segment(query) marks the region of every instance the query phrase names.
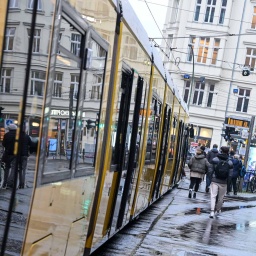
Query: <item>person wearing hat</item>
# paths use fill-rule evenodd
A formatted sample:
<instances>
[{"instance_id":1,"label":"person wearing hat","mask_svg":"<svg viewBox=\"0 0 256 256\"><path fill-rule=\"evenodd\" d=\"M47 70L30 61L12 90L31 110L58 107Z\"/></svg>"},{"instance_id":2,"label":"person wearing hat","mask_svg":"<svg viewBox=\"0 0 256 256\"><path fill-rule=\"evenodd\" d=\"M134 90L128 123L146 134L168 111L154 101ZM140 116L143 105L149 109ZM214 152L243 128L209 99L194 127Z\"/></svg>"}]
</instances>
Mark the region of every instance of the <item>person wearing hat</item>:
<instances>
[{"instance_id":1,"label":"person wearing hat","mask_svg":"<svg viewBox=\"0 0 256 256\"><path fill-rule=\"evenodd\" d=\"M208 217L212 218L216 215L217 216L221 213L221 209L223 204L223 200L226 192L227 190L227 181L228 177L231 177L233 172L233 164L231 160L229 158L229 147L223 146L222 146L219 153L217 155L212 161L213 169L210 188L211 198L211 209L210 216Z\"/></svg>"},{"instance_id":2,"label":"person wearing hat","mask_svg":"<svg viewBox=\"0 0 256 256\"><path fill-rule=\"evenodd\" d=\"M14 149L15 139L17 127L15 124L10 124L7 129L8 129L8 132L4 135L3 139L2 144L4 148L4 153L6 156L5 166L4 173L4 178L2 188L4 189L8 187L12 187L13 185L10 180L10 168L11 168L13 173L14 173L15 167L15 162Z\"/></svg>"},{"instance_id":3,"label":"person wearing hat","mask_svg":"<svg viewBox=\"0 0 256 256\"><path fill-rule=\"evenodd\" d=\"M189 193L188 197L191 198L193 189L194 189L193 199L194 198L196 198L196 192L198 191L200 183L201 183L202 179L207 171L211 171L211 166L205 157L202 150L199 148L197 148L196 153L196 155L189 160L188 166L190 169L190 180Z\"/></svg>"}]
</instances>

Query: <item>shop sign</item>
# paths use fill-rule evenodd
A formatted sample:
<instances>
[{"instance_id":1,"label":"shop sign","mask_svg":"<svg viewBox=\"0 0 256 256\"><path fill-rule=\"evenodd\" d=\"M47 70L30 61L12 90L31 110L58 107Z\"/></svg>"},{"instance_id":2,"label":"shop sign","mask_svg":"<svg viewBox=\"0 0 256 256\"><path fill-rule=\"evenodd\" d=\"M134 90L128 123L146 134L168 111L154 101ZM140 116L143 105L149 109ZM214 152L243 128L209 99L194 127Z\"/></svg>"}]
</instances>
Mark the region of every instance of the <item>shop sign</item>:
<instances>
[{"instance_id":1,"label":"shop sign","mask_svg":"<svg viewBox=\"0 0 256 256\"><path fill-rule=\"evenodd\" d=\"M51 109L51 115L60 116L69 116L69 110L57 110L53 109L52 111ZM76 112L72 111L72 116L75 116L75 113Z\"/></svg>"},{"instance_id":2,"label":"shop sign","mask_svg":"<svg viewBox=\"0 0 256 256\"><path fill-rule=\"evenodd\" d=\"M249 128L250 122L251 121L243 120L242 120L238 118L234 118L228 117L227 119L226 117L225 124L229 126L233 126L240 127Z\"/></svg>"}]
</instances>

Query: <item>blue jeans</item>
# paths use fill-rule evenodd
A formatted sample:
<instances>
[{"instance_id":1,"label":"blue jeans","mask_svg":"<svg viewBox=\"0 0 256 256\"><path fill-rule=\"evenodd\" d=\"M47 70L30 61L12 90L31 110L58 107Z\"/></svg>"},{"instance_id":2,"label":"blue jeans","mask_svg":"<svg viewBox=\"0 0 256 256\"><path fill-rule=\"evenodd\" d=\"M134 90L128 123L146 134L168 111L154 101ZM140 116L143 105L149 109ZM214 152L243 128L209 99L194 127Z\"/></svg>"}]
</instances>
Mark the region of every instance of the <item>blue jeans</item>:
<instances>
[{"instance_id":1,"label":"blue jeans","mask_svg":"<svg viewBox=\"0 0 256 256\"><path fill-rule=\"evenodd\" d=\"M211 179L208 174L207 176L206 174L206 188L209 188L211 183Z\"/></svg>"}]
</instances>

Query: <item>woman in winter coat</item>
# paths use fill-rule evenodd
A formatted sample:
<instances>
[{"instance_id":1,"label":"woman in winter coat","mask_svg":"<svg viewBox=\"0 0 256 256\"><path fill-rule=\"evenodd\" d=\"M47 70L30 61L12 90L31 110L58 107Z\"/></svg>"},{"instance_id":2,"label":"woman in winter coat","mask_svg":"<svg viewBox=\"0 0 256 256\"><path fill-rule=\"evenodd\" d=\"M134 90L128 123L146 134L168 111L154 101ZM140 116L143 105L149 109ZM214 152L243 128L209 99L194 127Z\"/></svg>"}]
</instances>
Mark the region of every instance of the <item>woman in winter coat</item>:
<instances>
[{"instance_id":1,"label":"woman in winter coat","mask_svg":"<svg viewBox=\"0 0 256 256\"><path fill-rule=\"evenodd\" d=\"M234 195L237 195L237 179L239 176L240 171L242 167L242 163L240 159L239 160L239 155L235 154L237 155L234 155L234 157L231 161L233 162L233 173L231 179L231 181L228 188L228 195L229 193L232 189L233 186L233 189Z\"/></svg>"},{"instance_id":2,"label":"woman in winter coat","mask_svg":"<svg viewBox=\"0 0 256 256\"><path fill-rule=\"evenodd\" d=\"M193 198L196 198L196 192L198 191L199 187L200 184L204 176L207 171L211 171L212 166L209 163L205 157L204 153L203 152L199 147L196 151L196 155L189 160L188 166L190 169L190 180L189 193L188 197L191 198L192 196L192 191L194 187L194 191Z\"/></svg>"}]
</instances>

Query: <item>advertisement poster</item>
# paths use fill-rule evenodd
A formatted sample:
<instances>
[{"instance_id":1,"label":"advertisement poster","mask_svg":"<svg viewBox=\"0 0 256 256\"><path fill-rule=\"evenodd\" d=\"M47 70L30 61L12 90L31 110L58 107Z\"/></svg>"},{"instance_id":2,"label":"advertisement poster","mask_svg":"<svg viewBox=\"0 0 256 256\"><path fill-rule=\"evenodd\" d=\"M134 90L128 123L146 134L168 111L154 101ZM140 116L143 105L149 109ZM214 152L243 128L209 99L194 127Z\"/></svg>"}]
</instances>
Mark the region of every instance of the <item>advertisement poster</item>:
<instances>
[{"instance_id":1,"label":"advertisement poster","mask_svg":"<svg viewBox=\"0 0 256 256\"><path fill-rule=\"evenodd\" d=\"M248 165L247 169L250 170L255 170L256 160L256 147L250 147L249 155L248 160Z\"/></svg>"},{"instance_id":2,"label":"advertisement poster","mask_svg":"<svg viewBox=\"0 0 256 256\"><path fill-rule=\"evenodd\" d=\"M57 139L49 139L49 151L57 151Z\"/></svg>"}]
</instances>

